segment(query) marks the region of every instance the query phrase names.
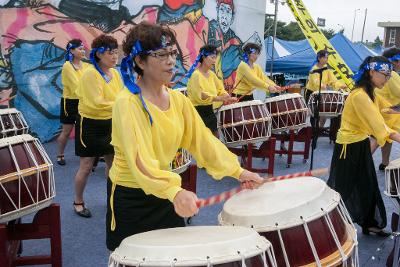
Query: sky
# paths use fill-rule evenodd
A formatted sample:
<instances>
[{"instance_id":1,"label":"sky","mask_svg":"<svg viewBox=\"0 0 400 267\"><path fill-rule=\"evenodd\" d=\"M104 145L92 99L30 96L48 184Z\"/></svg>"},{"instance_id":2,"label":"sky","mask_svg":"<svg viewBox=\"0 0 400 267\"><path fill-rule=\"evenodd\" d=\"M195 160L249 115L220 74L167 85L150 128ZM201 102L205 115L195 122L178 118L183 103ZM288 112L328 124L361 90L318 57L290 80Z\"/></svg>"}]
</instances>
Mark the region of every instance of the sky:
<instances>
[{"instance_id":1,"label":"sky","mask_svg":"<svg viewBox=\"0 0 400 267\"><path fill-rule=\"evenodd\" d=\"M365 15L365 8L367 12L364 34L364 41L374 41L378 35L382 41L384 33L384 29L377 26L378 22L385 22L389 21L396 22L400 22L399 0L381 0L377 1L371 0L302 0L314 20L316 23L318 17L327 19L325 29L331 28L337 32L343 28L345 36L351 39L354 16L356 13L354 26L353 41L361 41L363 24ZM278 4L278 20L285 22L295 21L293 15L287 5ZM275 6L267 0L266 9L266 13L273 14Z\"/></svg>"}]
</instances>

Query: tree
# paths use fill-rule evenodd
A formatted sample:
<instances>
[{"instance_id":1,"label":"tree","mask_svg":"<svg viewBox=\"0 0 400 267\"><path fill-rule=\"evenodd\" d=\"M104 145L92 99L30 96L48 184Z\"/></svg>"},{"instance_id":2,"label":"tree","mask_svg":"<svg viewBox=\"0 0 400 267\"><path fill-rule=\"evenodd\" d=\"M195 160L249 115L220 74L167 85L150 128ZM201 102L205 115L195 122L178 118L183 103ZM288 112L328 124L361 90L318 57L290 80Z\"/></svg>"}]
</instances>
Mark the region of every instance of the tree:
<instances>
[{"instance_id":1,"label":"tree","mask_svg":"<svg viewBox=\"0 0 400 267\"><path fill-rule=\"evenodd\" d=\"M288 24L284 22L278 21L277 24L277 38L285 40L295 41L305 39L305 37L299 26L297 22L293 22L293 21ZM264 38L268 37L273 35L273 22L274 20L270 16L266 16L265 19ZM332 38L336 33L333 29L321 29L321 31L325 36L328 39Z\"/></svg>"}]
</instances>

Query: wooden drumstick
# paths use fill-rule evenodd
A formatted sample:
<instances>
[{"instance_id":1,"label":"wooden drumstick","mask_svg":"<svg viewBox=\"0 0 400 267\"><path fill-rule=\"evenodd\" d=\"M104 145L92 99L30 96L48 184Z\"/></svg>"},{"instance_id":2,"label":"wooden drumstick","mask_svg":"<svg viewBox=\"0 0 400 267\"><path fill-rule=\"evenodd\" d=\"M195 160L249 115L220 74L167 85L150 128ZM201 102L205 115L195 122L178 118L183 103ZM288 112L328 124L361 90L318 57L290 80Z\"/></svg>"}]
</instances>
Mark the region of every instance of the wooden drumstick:
<instances>
[{"instance_id":1,"label":"wooden drumstick","mask_svg":"<svg viewBox=\"0 0 400 267\"><path fill-rule=\"evenodd\" d=\"M210 198L201 199L197 200L196 203L197 207L200 208L211 205L218 204L226 200L243 190L243 188L242 187L238 187L231 190L223 192L223 193L209 197ZM319 176L327 173L329 169L327 168L323 168L319 169L316 169L311 171L301 172L290 174L268 178L265 178L264 182L262 183L272 182L290 179L306 176Z\"/></svg>"},{"instance_id":2,"label":"wooden drumstick","mask_svg":"<svg viewBox=\"0 0 400 267\"><path fill-rule=\"evenodd\" d=\"M17 95L14 95L14 96L1 100L0 99L0 104L11 100L15 98Z\"/></svg>"}]
</instances>

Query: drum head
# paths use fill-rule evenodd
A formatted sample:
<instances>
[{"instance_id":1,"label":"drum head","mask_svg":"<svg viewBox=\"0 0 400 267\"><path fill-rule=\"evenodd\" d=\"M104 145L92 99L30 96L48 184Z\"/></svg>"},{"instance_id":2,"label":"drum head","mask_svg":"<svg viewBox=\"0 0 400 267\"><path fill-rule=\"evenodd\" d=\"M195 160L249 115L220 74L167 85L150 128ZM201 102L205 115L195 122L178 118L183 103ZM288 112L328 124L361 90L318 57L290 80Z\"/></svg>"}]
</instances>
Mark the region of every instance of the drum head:
<instances>
[{"instance_id":1,"label":"drum head","mask_svg":"<svg viewBox=\"0 0 400 267\"><path fill-rule=\"evenodd\" d=\"M289 94L284 94L277 96L273 97L269 97L265 99L265 103L268 103L283 100L297 98L303 98L300 94L296 93L291 93Z\"/></svg>"},{"instance_id":2,"label":"drum head","mask_svg":"<svg viewBox=\"0 0 400 267\"><path fill-rule=\"evenodd\" d=\"M248 228L238 227L204 226L186 227L157 230L134 235L123 240L120 245L110 256L110 262L115 261L119 263L134 266L176 266L205 266L209 263L213 265L229 262L242 260L242 257L247 258L259 255L271 247L270 242L253 230Z\"/></svg>"},{"instance_id":3,"label":"drum head","mask_svg":"<svg viewBox=\"0 0 400 267\"><path fill-rule=\"evenodd\" d=\"M258 105L262 106L263 104L263 102L259 100L250 100L252 101L248 101L240 102L236 103L222 106L219 111L221 112L222 111L229 110L242 107L249 106Z\"/></svg>"},{"instance_id":4,"label":"drum head","mask_svg":"<svg viewBox=\"0 0 400 267\"><path fill-rule=\"evenodd\" d=\"M9 108L5 109L0 109L0 115L6 114L19 113L20 113L17 109L13 108Z\"/></svg>"},{"instance_id":5,"label":"drum head","mask_svg":"<svg viewBox=\"0 0 400 267\"><path fill-rule=\"evenodd\" d=\"M228 225L243 226L255 228L258 232L273 231L279 229L284 229L303 224L304 221L311 221L334 209L340 203L340 195L336 192L328 187L324 181L314 177L303 177L288 180L284 180L265 184L259 188L254 190L245 190L229 199L223 206L223 210L219 215L219 221L221 225Z\"/></svg>"}]
</instances>

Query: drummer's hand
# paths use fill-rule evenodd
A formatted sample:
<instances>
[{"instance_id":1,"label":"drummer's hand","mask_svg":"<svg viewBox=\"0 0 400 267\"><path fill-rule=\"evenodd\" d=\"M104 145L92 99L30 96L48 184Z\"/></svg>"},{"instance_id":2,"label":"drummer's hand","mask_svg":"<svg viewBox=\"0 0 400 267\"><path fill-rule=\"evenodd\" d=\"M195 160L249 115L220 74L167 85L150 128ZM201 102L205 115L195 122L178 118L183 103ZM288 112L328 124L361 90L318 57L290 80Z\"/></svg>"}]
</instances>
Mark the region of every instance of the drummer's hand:
<instances>
[{"instance_id":1,"label":"drummer's hand","mask_svg":"<svg viewBox=\"0 0 400 267\"><path fill-rule=\"evenodd\" d=\"M275 93L280 91L280 87L278 86L269 86L268 89L270 93Z\"/></svg>"},{"instance_id":2,"label":"drummer's hand","mask_svg":"<svg viewBox=\"0 0 400 267\"><path fill-rule=\"evenodd\" d=\"M240 176L239 179L240 183L241 181L241 186L246 189L252 189L257 188L263 184L264 180L263 178L262 178L256 173L251 172L247 170L244 170Z\"/></svg>"},{"instance_id":3,"label":"drummer's hand","mask_svg":"<svg viewBox=\"0 0 400 267\"><path fill-rule=\"evenodd\" d=\"M228 105L231 104L236 103L238 102L238 98L234 97L230 97L230 96L226 98L223 102L224 105Z\"/></svg>"},{"instance_id":4,"label":"drummer's hand","mask_svg":"<svg viewBox=\"0 0 400 267\"><path fill-rule=\"evenodd\" d=\"M179 191L175 197L173 201L173 203L175 211L179 216L184 217L191 217L196 214L198 213L198 209L196 205L197 197L193 192L184 189L180 191Z\"/></svg>"},{"instance_id":5,"label":"drummer's hand","mask_svg":"<svg viewBox=\"0 0 400 267\"><path fill-rule=\"evenodd\" d=\"M290 87L290 88L295 89L301 89L301 83L293 83L295 84L291 84Z\"/></svg>"},{"instance_id":6,"label":"drummer's hand","mask_svg":"<svg viewBox=\"0 0 400 267\"><path fill-rule=\"evenodd\" d=\"M327 90L327 85L323 84L321 86L321 90Z\"/></svg>"}]
</instances>

